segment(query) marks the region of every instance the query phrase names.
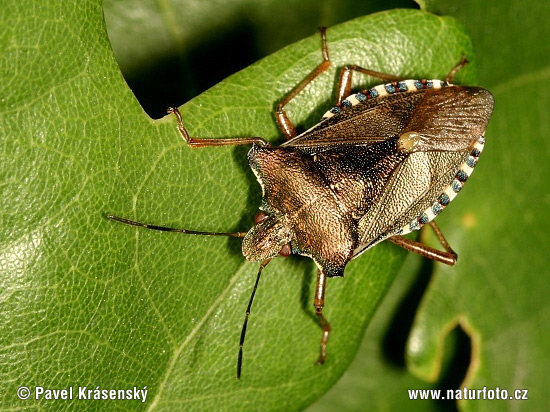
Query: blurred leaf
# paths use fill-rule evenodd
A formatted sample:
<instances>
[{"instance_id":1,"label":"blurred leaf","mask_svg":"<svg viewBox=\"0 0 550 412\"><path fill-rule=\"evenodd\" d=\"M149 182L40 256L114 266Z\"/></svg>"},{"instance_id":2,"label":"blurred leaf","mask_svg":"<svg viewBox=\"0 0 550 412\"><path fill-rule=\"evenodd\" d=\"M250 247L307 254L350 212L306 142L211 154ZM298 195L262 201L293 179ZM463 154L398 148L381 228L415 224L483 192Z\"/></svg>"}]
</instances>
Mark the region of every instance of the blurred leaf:
<instances>
[{"instance_id":1,"label":"blurred leaf","mask_svg":"<svg viewBox=\"0 0 550 412\"><path fill-rule=\"evenodd\" d=\"M420 9L424 11L428 11L433 12L433 8L438 4L438 0L415 0L415 2L419 5Z\"/></svg>"},{"instance_id":2,"label":"blurred leaf","mask_svg":"<svg viewBox=\"0 0 550 412\"><path fill-rule=\"evenodd\" d=\"M332 26L360 16L387 9L415 6L412 0L363 0L359 2L355 0L248 0L173 0L165 1L143 0L105 0L104 4L109 36L116 57L127 81L148 114L155 118L164 116L166 107L177 105L188 100L232 74L291 43L312 35L318 26Z\"/></svg>"},{"instance_id":3,"label":"blurred leaf","mask_svg":"<svg viewBox=\"0 0 550 412\"><path fill-rule=\"evenodd\" d=\"M428 292L421 304L407 346L408 368L418 377L431 380L446 379L445 373L439 375L445 335L459 324L471 338L471 360L467 375L455 376L471 389L506 389L512 397L516 389L528 389L529 401L466 401L459 404L460 410L546 410L545 394L550 383L545 369L550 362L550 339L547 333L549 316L548 253L546 234L550 229L548 214L550 195L546 183L550 178L547 164L550 152L547 121L549 62L549 43L539 40L550 37L548 26L540 23L540 17L550 13L548 2L533 2L529 7L510 1L498 2L451 1L434 3L430 6L443 14L456 16L472 35L479 58L479 84L491 90L495 97L495 113L486 134L486 147L474 174L459 197L438 220L452 245L459 254L459 263L453 268L435 265ZM347 410L363 410L377 404L380 409L449 410L451 403L409 402L406 389L424 388L420 381L411 378L391 381L401 389L392 386L393 399L383 384L397 372L391 358L377 359L372 357L373 347L387 346L386 334L392 322L401 323L396 317L401 311L397 311L382 331L369 330L349 374L310 410L320 411L326 406L335 409L354 401L354 407ZM357 384L352 392L345 383L363 381L365 376L375 376L382 385ZM343 390L347 390L345 400L341 400ZM431 387L441 387L441 381Z\"/></svg>"},{"instance_id":4,"label":"blurred leaf","mask_svg":"<svg viewBox=\"0 0 550 412\"><path fill-rule=\"evenodd\" d=\"M37 4L28 0L3 4L0 63L2 86L0 125L4 138L0 153L2 190L0 246L1 316L0 344L3 408L79 409L298 410L315 400L339 378L354 356L364 329L405 255L390 245L382 244L349 265L345 279L332 279L328 284L326 315L333 325L327 365L315 367L320 331L312 309L316 269L310 260L296 257L274 261L264 272L249 325L242 381L235 380L235 363L244 311L258 264L243 262L239 240L184 236L135 229L110 222L103 216L109 212L138 220L204 230L241 230L250 227L260 201L260 189L246 163L246 148L209 148L192 151L180 141L173 117L151 122L123 81L107 40L100 1L81 2L70 7L60 0ZM311 124L331 104L336 68L351 62L382 71L414 77L426 72L442 77L462 53L472 54L469 40L454 20L403 9L360 18L328 30L333 68L289 105L289 113L302 128ZM186 104L181 110L192 135L213 137L259 135L280 143L271 112L275 103L321 61L318 34L285 48L224 81ZM15 390L20 386L55 388L86 386L103 389L149 388L146 404L138 401L18 401ZM460 74L463 81L471 81L475 68L474 62Z\"/></svg>"}]
</instances>

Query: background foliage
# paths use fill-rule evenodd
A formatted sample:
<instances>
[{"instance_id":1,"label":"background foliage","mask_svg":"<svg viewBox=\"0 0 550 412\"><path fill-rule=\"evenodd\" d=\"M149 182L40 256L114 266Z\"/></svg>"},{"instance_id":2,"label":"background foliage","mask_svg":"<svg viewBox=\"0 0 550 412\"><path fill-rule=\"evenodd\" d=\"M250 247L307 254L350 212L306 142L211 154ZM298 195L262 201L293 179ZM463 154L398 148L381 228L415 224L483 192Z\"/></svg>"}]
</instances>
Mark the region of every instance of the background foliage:
<instances>
[{"instance_id":1,"label":"background foliage","mask_svg":"<svg viewBox=\"0 0 550 412\"><path fill-rule=\"evenodd\" d=\"M19 385L59 388L75 385L108 388L149 387L148 402L79 402L79 409L300 409L311 403L334 383L352 360L365 327L405 256L390 245L381 245L351 264L344 278L329 283L327 314L334 327L328 364L314 368L319 333L311 308L314 267L307 259L279 259L267 267L254 308L247 343L243 381L234 380L236 350L244 309L258 265L243 262L239 241L173 236L115 225L103 218L106 211L133 218L206 230L241 230L248 227L259 202L259 189L246 165L246 148L189 150L178 139L172 118L151 122L126 86L108 44L100 1L35 3L8 1L1 11L0 104L2 206L0 214L0 316L0 407L70 409L74 403L18 401L14 394ZM548 313L544 231L549 225L544 213L550 199L544 187L548 151L543 115L547 106L548 48L535 18L549 11L544 2L525 9L506 3L457 2L439 10L437 1L427 4L442 14L457 16L472 35L479 56L456 80L472 83L478 66L480 83L494 93L498 105L489 130L486 149L472 181L439 221L462 258L456 269L434 268L410 260L409 272L400 276L382 314L368 331L365 346L348 375L313 410L334 406L356 409L409 407L406 388L430 387L440 365L447 379L457 386L466 370L468 387L529 388L530 402L470 402L459 406L468 409L519 409L543 405L542 390L548 387L543 365L548 363L548 339L543 329ZM198 92L282 46L312 34L317 25L331 25L377 10L381 3L331 2L218 1L204 2L105 1L105 12L117 58L142 104L153 117L160 117L164 107L178 103ZM355 63L385 71L413 76L442 76L462 52L473 57L470 41L453 20L415 12L391 12L353 21L329 31L334 65ZM271 111L275 102L319 61L319 36L311 36L234 76L183 106L184 116L193 135L225 136L259 135L278 142ZM288 108L301 126L311 125L331 102L334 71L320 80ZM464 353L465 335L453 334L443 351L444 336L458 321L472 340L470 368L459 368L456 360L442 361L444 353ZM444 409L450 405L416 401L415 408ZM417 313L416 304L429 281L429 288ZM411 337L406 362L402 355L409 332ZM161 78L148 87L143 78Z\"/></svg>"}]
</instances>

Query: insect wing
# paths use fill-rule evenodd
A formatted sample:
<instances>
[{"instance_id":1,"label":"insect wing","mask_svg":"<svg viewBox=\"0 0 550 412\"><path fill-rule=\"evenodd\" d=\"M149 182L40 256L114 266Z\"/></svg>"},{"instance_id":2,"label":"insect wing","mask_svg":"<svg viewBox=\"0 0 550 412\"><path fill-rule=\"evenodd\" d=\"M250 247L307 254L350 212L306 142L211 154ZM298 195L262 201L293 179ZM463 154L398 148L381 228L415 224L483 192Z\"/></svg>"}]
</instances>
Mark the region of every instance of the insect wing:
<instances>
[{"instance_id":1,"label":"insect wing","mask_svg":"<svg viewBox=\"0 0 550 412\"><path fill-rule=\"evenodd\" d=\"M470 142L466 136L481 136L492 113L493 101L489 92L480 88L454 86L439 80L405 80L400 82L380 85L366 91L349 96L339 105L326 112L322 121L297 137L281 145L299 148L309 153L314 153L344 145L366 145L375 144L409 131L424 132L427 142L430 138L439 137L436 144L431 146L431 150L456 150L459 140L463 139L463 146L467 146Z\"/></svg>"},{"instance_id":2,"label":"insect wing","mask_svg":"<svg viewBox=\"0 0 550 412\"><path fill-rule=\"evenodd\" d=\"M493 110L493 97L487 90L477 87L450 86L439 90L427 91L421 100L419 100L406 126L401 133L414 133L418 135L418 140L413 151L450 151L454 152L467 150L479 137L483 136Z\"/></svg>"},{"instance_id":3,"label":"insect wing","mask_svg":"<svg viewBox=\"0 0 550 412\"><path fill-rule=\"evenodd\" d=\"M406 125L399 134L400 138L414 136L414 143L401 149L410 153L395 169L379 198L360 220L358 225L359 241L354 253L354 257L388 237L413 231L435 218L457 194L472 172L484 144L484 132L493 110L493 98L489 92L481 88L452 86L444 89L428 91L417 103Z\"/></svg>"},{"instance_id":4,"label":"insect wing","mask_svg":"<svg viewBox=\"0 0 550 412\"><path fill-rule=\"evenodd\" d=\"M284 143L281 147L287 146L299 148L309 153L314 153L344 145L366 145L379 143L397 135L403 130L416 104L422 97L422 93L411 93L406 95L398 95L375 99L367 100L346 108L335 115L330 116L332 111L327 112L322 121L297 137Z\"/></svg>"}]
</instances>

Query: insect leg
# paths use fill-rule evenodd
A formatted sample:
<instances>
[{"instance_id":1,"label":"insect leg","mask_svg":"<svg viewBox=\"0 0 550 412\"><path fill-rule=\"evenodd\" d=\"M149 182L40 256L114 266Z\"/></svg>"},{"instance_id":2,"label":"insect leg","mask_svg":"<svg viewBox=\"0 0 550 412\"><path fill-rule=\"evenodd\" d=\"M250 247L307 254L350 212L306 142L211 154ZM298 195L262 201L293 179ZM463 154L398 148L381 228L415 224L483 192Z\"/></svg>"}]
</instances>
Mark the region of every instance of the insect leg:
<instances>
[{"instance_id":1,"label":"insect leg","mask_svg":"<svg viewBox=\"0 0 550 412\"><path fill-rule=\"evenodd\" d=\"M239 351L237 365L237 379L240 379L242 370L243 347L246 333L248 320L251 310L252 305L259 282L262 271L265 267L269 263L271 259L267 259L261 263L253 289L250 298L246 311L245 318L243 323L239 345Z\"/></svg>"},{"instance_id":2,"label":"insect leg","mask_svg":"<svg viewBox=\"0 0 550 412\"><path fill-rule=\"evenodd\" d=\"M353 72L359 72L369 76L374 77L381 79L385 81L392 82L402 80L400 77L393 75L375 71L368 69L355 65L351 65L345 67L341 69L339 76L337 96L337 104L340 104L342 100L351 94L352 78Z\"/></svg>"},{"instance_id":3,"label":"insect leg","mask_svg":"<svg viewBox=\"0 0 550 412\"><path fill-rule=\"evenodd\" d=\"M320 343L320 355L317 364L324 364L326 357L326 348L328 340L329 334L331 328L329 323L323 315L322 312L324 305L324 300L326 285L326 276L321 269L318 269L317 282L316 287L316 291L314 301L315 312L319 320L322 331L322 337Z\"/></svg>"},{"instance_id":4,"label":"insect leg","mask_svg":"<svg viewBox=\"0 0 550 412\"><path fill-rule=\"evenodd\" d=\"M450 83L453 81L455 74L470 62L466 59L466 56L462 55L460 62L455 65L447 75L444 80Z\"/></svg>"},{"instance_id":5,"label":"insect leg","mask_svg":"<svg viewBox=\"0 0 550 412\"><path fill-rule=\"evenodd\" d=\"M287 140L289 140L297 135L295 128L285 111L284 107L310 83L317 77L328 69L331 64L329 57L328 48L326 41L326 28L321 26L320 30L322 42L322 51L323 61L300 83L291 90L277 105L275 115L278 126Z\"/></svg>"},{"instance_id":6,"label":"insect leg","mask_svg":"<svg viewBox=\"0 0 550 412\"><path fill-rule=\"evenodd\" d=\"M340 104L343 99L351 94L352 76L354 71L362 73L369 76L378 78L389 82L393 82L403 80L403 78L401 77L368 69L355 65L350 65L341 69L339 76L337 99L337 104ZM463 55L459 63L445 76L445 81L451 83L453 80L457 72L465 66L469 62Z\"/></svg>"},{"instance_id":7,"label":"insect leg","mask_svg":"<svg viewBox=\"0 0 550 412\"><path fill-rule=\"evenodd\" d=\"M435 222L431 221L430 225L434 231L445 251L441 251L428 246L416 241L405 238L401 236L395 236L388 238L389 241L407 250L421 255L425 257L451 266L456 263L458 256L452 249L448 243L440 229Z\"/></svg>"},{"instance_id":8,"label":"insect leg","mask_svg":"<svg viewBox=\"0 0 550 412\"><path fill-rule=\"evenodd\" d=\"M271 145L261 137L222 138L198 138L190 137L184 125L182 117L178 109L173 107L168 108L168 112L175 115L178 122L178 130L183 139L189 146L194 147L217 146L240 145L257 144L266 147Z\"/></svg>"},{"instance_id":9,"label":"insect leg","mask_svg":"<svg viewBox=\"0 0 550 412\"><path fill-rule=\"evenodd\" d=\"M108 214L106 217L114 221L124 224L132 226L141 227L152 230L171 232L176 232L186 234L195 235L222 236L244 238L247 232L214 232L196 231L179 228L175 228L162 226L152 225L144 223L134 221L124 218Z\"/></svg>"}]
</instances>

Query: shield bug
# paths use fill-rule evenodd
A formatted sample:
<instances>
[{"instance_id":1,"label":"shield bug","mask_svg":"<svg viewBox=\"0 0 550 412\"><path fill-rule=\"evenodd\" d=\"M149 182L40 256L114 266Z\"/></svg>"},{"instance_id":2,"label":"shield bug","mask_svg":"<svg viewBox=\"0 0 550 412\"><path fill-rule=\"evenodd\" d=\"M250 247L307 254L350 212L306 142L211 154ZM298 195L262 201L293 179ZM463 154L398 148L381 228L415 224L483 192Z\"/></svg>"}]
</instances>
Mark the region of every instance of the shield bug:
<instances>
[{"instance_id":1,"label":"shield bug","mask_svg":"<svg viewBox=\"0 0 550 412\"><path fill-rule=\"evenodd\" d=\"M311 257L318 267L314 306L322 331L318 364L324 364L330 325L323 313L327 277L343 276L346 264L380 242L387 240L405 249L452 266L458 258L433 220L458 193L472 172L484 145L484 132L493 111L493 97L486 89L450 84L456 72L468 62L463 58L443 80L408 80L356 66L341 68L337 92L337 104L325 114L320 122L301 134L297 133L283 107L331 65L324 27L321 31L323 61L276 106L275 118L286 141L276 148L260 137L236 138L194 138L188 134L180 112L175 108L168 109L177 119L179 132L188 146L253 145L248 154L248 161L262 188L263 199L253 227L247 232L226 233L197 231L145 224L112 215L107 216L117 222L150 229L197 235L231 236L243 238L242 251L246 259L261 262L245 315L240 339L237 367L237 378L241 375L243 347L249 315L262 270L277 255L287 256L292 253ZM444 250L438 250L402 236L430 223ZM382 79L385 83L354 94L350 94L352 75L357 72Z\"/></svg>"}]
</instances>

